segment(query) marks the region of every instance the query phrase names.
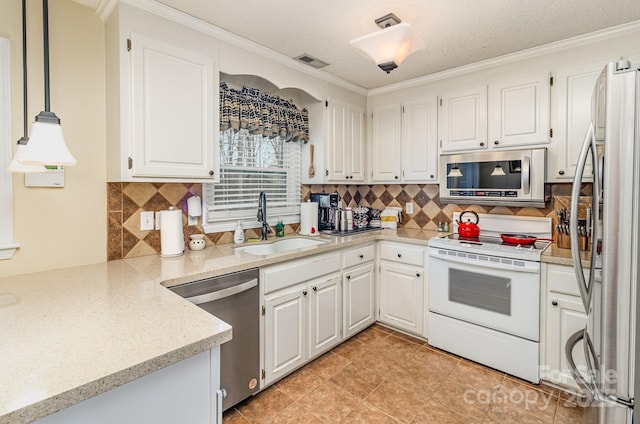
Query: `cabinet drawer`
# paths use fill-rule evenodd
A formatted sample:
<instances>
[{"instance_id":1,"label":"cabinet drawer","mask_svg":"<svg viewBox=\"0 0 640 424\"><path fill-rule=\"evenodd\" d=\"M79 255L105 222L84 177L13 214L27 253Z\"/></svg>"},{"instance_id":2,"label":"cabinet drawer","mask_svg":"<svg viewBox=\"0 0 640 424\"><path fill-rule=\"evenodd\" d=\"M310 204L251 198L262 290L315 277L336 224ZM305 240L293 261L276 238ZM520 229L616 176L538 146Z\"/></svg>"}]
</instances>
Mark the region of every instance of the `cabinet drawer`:
<instances>
[{"instance_id":1,"label":"cabinet drawer","mask_svg":"<svg viewBox=\"0 0 640 424\"><path fill-rule=\"evenodd\" d=\"M341 258L339 253L335 253L296 261L288 262L261 269L261 279L264 289L264 293L267 294L320 276L339 271L340 267Z\"/></svg>"},{"instance_id":2,"label":"cabinet drawer","mask_svg":"<svg viewBox=\"0 0 640 424\"><path fill-rule=\"evenodd\" d=\"M424 250L422 247L405 245L404 244L388 243L382 243L380 246L380 257L381 259L419 266L424 266Z\"/></svg>"},{"instance_id":3,"label":"cabinet drawer","mask_svg":"<svg viewBox=\"0 0 640 424\"><path fill-rule=\"evenodd\" d=\"M364 263L370 261L374 259L374 245L367 245L348 250L342 253L343 263L343 267L347 268Z\"/></svg>"},{"instance_id":4,"label":"cabinet drawer","mask_svg":"<svg viewBox=\"0 0 640 424\"><path fill-rule=\"evenodd\" d=\"M548 290L554 292L567 294L575 296L580 296L576 278L573 267L553 264L548 264L546 273L548 285ZM588 278L588 272L587 272L585 277Z\"/></svg>"}]
</instances>

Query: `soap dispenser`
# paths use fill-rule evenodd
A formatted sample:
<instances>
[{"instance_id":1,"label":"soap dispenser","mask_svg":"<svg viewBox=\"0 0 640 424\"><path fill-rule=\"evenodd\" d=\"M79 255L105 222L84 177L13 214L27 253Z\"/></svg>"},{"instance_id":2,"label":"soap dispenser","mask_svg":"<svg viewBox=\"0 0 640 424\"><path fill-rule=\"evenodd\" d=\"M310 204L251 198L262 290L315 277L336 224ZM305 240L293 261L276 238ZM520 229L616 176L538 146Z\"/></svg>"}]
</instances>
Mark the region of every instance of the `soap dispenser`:
<instances>
[{"instance_id":1,"label":"soap dispenser","mask_svg":"<svg viewBox=\"0 0 640 424\"><path fill-rule=\"evenodd\" d=\"M238 221L237 224L234 234L234 243L236 244L240 244L245 242L244 234L240 221Z\"/></svg>"}]
</instances>

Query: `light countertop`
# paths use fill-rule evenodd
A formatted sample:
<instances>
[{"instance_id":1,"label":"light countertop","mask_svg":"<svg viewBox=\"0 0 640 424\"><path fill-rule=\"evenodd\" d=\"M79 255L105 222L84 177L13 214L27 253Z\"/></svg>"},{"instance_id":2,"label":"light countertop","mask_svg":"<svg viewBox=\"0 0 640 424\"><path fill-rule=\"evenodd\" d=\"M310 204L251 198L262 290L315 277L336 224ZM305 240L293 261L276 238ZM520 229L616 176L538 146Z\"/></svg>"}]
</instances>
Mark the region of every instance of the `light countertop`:
<instances>
[{"instance_id":1,"label":"light countertop","mask_svg":"<svg viewBox=\"0 0 640 424\"><path fill-rule=\"evenodd\" d=\"M422 230L400 229L396 231L383 230L346 237L319 236L328 243L269 256L258 256L238 251L230 244L209 247L200 251L188 251L178 258L164 258L154 255L36 273L0 278L0 394L0 423L29 422L45 416L230 340L232 331L230 326L165 288L187 282L313 255L377 240L398 241L426 246L429 239L441 233ZM570 255L557 248L543 254L543 262L571 264Z\"/></svg>"}]
</instances>

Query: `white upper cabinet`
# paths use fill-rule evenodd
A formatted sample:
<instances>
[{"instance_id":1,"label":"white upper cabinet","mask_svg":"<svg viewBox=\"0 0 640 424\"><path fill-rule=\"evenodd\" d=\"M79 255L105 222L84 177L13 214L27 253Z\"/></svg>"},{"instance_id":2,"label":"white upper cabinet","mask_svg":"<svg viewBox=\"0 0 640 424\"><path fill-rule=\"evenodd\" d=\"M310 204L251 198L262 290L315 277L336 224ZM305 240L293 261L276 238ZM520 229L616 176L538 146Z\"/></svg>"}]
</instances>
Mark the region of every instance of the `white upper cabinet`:
<instances>
[{"instance_id":1,"label":"white upper cabinet","mask_svg":"<svg viewBox=\"0 0 640 424\"><path fill-rule=\"evenodd\" d=\"M116 12L112 13L106 23L107 127L107 181L196 182L216 182L219 178L219 100L218 41L209 36L126 4L121 4Z\"/></svg>"},{"instance_id":2,"label":"white upper cabinet","mask_svg":"<svg viewBox=\"0 0 640 424\"><path fill-rule=\"evenodd\" d=\"M398 183L403 182L435 182L437 178L438 148L437 143L437 101L435 96L430 96L420 100L380 107L373 110L372 163L372 182Z\"/></svg>"},{"instance_id":3,"label":"white upper cabinet","mask_svg":"<svg viewBox=\"0 0 640 424\"><path fill-rule=\"evenodd\" d=\"M549 123L550 93L549 74L544 72L531 75L519 75L491 82L489 86L489 145L493 148L549 143Z\"/></svg>"},{"instance_id":4,"label":"white upper cabinet","mask_svg":"<svg viewBox=\"0 0 640 424\"><path fill-rule=\"evenodd\" d=\"M365 181L364 160L364 151L365 119L364 110L360 107L333 99L328 99L326 104L327 110L326 145L326 151L327 168L325 174L327 182L361 182Z\"/></svg>"},{"instance_id":5,"label":"white upper cabinet","mask_svg":"<svg viewBox=\"0 0 640 424\"><path fill-rule=\"evenodd\" d=\"M504 75L491 80L488 85L479 85L444 93L442 98L440 130L441 140L441 150L445 152L505 148L517 146L542 144L549 142L549 110L550 106L549 75L545 72Z\"/></svg>"},{"instance_id":6,"label":"white upper cabinet","mask_svg":"<svg viewBox=\"0 0 640 424\"><path fill-rule=\"evenodd\" d=\"M471 150L487 148L487 85L479 85L444 93L441 98L441 116L439 132L442 152Z\"/></svg>"},{"instance_id":7,"label":"white upper cabinet","mask_svg":"<svg viewBox=\"0 0 640 424\"><path fill-rule=\"evenodd\" d=\"M558 70L554 76L554 84L552 90L552 103L554 107L552 116L553 140L549 148L547 175L547 182L569 182L574 178L577 161L591 118L591 101L593 89L603 64L588 65ZM591 165L589 160L586 167L584 175L591 175Z\"/></svg>"},{"instance_id":8,"label":"white upper cabinet","mask_svg":"<svg viewBox=\"0 0 640 424\"><path fill-rule=\"evenodd\" d=\"M402 132L401 127L401 104L395 104L395 105L380 107L373 110L372 123L372 180L375 182L401 182L402 172L401 139Z\"/></svg>"},{"instance_id":9,"label":"white upper cabinet","mask_svg":"<svg viewBox=\"0 0 640 424\"><path fill-rule=\"evenodd\" d=\"M402 154L403 182L435 182L437 178L438 155L437 136L437 100L435 96L431 96L419 101L403 104L402 140Z\"/></svg>"},{"instance_id":10,"label":"white upper cabinet","mask_svg":"<svg viewBox=\"0 0 640 424\"><path fill-rule=\"evenodd\" d=\"M170 44L139 34L130 34L133 90L131 177L168 177L213 180L217 176L215 147L218 128L214 126L214 115L217 115L218 77L213 58L187 49L183 46Z\"/></svg>"}]
</instances>

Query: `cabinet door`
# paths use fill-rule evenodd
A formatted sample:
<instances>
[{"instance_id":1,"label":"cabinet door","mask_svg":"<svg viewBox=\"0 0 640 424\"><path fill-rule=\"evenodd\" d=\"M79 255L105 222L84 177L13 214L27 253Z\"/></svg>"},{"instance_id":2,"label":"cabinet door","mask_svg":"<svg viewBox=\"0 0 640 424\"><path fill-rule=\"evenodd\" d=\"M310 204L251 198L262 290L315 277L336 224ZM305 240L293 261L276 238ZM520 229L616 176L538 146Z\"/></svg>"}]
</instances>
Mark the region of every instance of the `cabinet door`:
<instances>
[{"instance_id":1,"label":"cabinet door","mask_svg":"<svg viewBox=\"0 0 640 424\"><path fill-rule=\"evenodd\" d=\"M346 154L347 167L349 170L349 182L365 182L364 152L365 122L365 114L363 109L354 105L350 105L348 109L348 136L349 134Z\"/></svg>"},{"instance_id":2,"label":"cabinet door","mask_svg":"<svg viewBox=\"0 0 640 424\"><path fill-rule=\"evenodd\" d=\"M402 167L401 146L401 105L398 104L390 106L378 108L373 111L372 160L372 180L375 182L399 182L401 178Z\"/></svg>"},{"instance_id":3,"label":"cabinet door","mask_svg":"<svg viewBox=\"0 0 640 424\"><path fill-rule=\"evenodd\" d=\"M424 304L424 275L423 268L383 262L380 267L380 275L379 279L380 289L380 307L379 320L392 326L401 329L420 335L422 334L423 328Z\"/></svg>"},{"instance_id":4,"label":"cabinet door","mask_svg":"<svg viewBox=\"0 0 640 424\"><path fill-rule=\"evenodd\" d=\"M407 182L434 182L437 178L438 146L437 133L437 97L428 97L424 101L404 104L403 109L402 146L403 161L402 159L403 180Z\"/></svg>"},{"instance_id":5,"label":"cabinet door","mask_svg":"<svg viewBox=\"0 0 640 424\"><path fill-rule=\"evenodd\" d=\"M549 113L550 103L549 96L550 86L548 73L538 73L540 74L508 77L499 79L490 83L489 110L489 142L492 148L548 143L549 139Z\"/></svg>"},{"instance_id":6,"label":"cabinet door","mask_svg":"<svg viewBox=\"0 0 640 424\"><path fill-rule=\"evenodd\" d=\"M301 285L283 294L276 293L265 299L265 386L285 375L307 361L306 348L307 332L306 333L307 287Z\"/></svg>"},{"instance_id":7,"label":"cabinet door","mask_svg":"<svg viewBox=\"0 0 640 424\"><path fill-rule=\"evenodd\" d=\"M309 341L309 359L310 359L328 350L339 343L342 339L341 334L342 323L341 316L341 302L340 277L337 275L309 283L309 329L308 333Z\"/></svg>"},{"instance_id":8,"label":"cabinet door","mask_svg":"<svg viewBox=\"0 0 640 424\"><path fill-rule=\"evenodd\" d=\"M374 278L373 263L348 270L343 275L343 319L344 337L348 338L367 327L375 321L374 304Z\"/></svg>"},{"instance_id":9,"label":"cabinet door","mask_svg":"<svg viewBox=\"0 0 640 424\"><path fill-rule=\"evenodd\" d=\"M596 81L603 64L597 64L561 70L555 74L552 92L552 104L554 108L552 116L552 126L554 132L548 155L547 181L554 181L563 182L572 181L580 150L584 140L591 118L591 98ZM591 175L591 164L589 159L584 175Z\"/></svg>"},{"instance_id":10,"label":"cabinet door","mask_svg":"<svg viewBox=\"0 0 640 424\"><path fill-rule=\"evenodd\" d=\"M557 293L550 292L547 300L546 333L546 363L541 367L542 377L557 384L576 389L579 388L571 375L570 368L565 355L565 345L570 336L587 325L588 319L586 315L580 298ZM587 369L582 341L574 347L574 358L579 369Z\"/></svg>"},{"instance_id":11,"label":"cabinet door","mask_svg":"<svg viewBox=\"0 0 640 424\"><path fill-rule=\"evenodd\" d=\"M344 183L343 182L349 179L349 174L347 153L348 123L348 106L346 103L331 99L327 103L327 181Z\"/></svg>"},{"instance_id":12,"label":"cabinet door","mask_svg":"<svg viewBox=\"0 0 640 424\"><path fill-rule=\"evenodd\" d=\"M165 177L216 180L219 174L218 141L218 74L213 58L189 50L188 46L168 44L139 34L132 34L131 62L132 66L132 156L130 166L132 177Z\"/></svg>"},{"instance_id":13,"label":"cabinet door","mask_svg":"<svg viewBox=\"0 0 640 424\"><path fill-rule=\"evenodd\" d=\"M467 150L487 149L487 89L486 84L445 93L441 99L441 117L439 130L441 143L441 151L445 152Z\"/></svg>"}]
</instances>

